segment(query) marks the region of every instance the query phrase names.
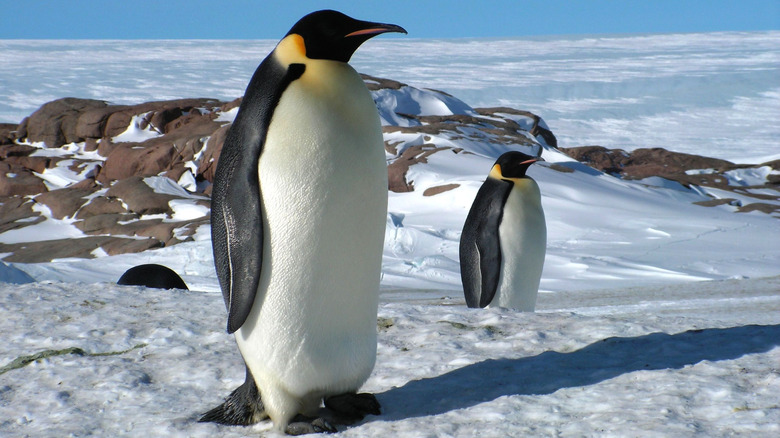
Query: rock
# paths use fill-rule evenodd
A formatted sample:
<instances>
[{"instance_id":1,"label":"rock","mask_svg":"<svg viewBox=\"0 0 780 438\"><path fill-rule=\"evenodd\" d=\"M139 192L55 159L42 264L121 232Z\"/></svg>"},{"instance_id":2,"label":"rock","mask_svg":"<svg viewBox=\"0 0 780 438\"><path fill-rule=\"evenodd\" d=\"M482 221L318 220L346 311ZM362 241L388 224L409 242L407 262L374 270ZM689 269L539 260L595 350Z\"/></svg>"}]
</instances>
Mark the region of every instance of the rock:
<instances>
[{"instance_id":1,"label":"rock","mask_svg":"<svg viewBox=\"0 0 780 438\"><path fill-rule=\"evenodd\" d=\"M121 180L134 176L154 176L169 169L174 160L176 150L169 144L158 142L154 144L119 143L109 155L99 173L97 179L103 184L108 185L112 181Z\"/></svg>"},{"instance_id":2,"label":"rock","mask_svg":"<svg viewBox=\"0 0 780 438\"><path fill-rule=\"evenodd\" d=\"M93 198L80 209L76 214L76 218L82 220L96 216L111 214L119 214L128 213L121 201L116 198L111 198L104 196L99 196Z\"/></svg>"},{"instance_id":3,"label":"rock","mask_svg":"<svg viewBox=\"0 0 780 438\"><path fill-rule=\"evenodd\" d=\"M109 236L88 236L76 239L62 239L12 244L0 243L0 253L8 253L2 260L6 262L23 263L41 263L64 258L95 258L95 251L100 248L110 255L139 252L149 249L161 247L162 243L153 239L136 239L120 238Z\"/></svg>"},{"instance_id":4,"label":"rock","mask_svg":"<svg viewBox=\"0 0 780 438\"><path fill-rule=\"evenodd\" d=\"M163 243L154 239L130 239L114 238L104 243L101 247L108 255L116 255L128 253L137 253L152 249L160 248L164 246Z\"/></svg>"},{"instance_id":5,"label":"rock","mask_svg":"<svg viewBox=\"0 0 780 438\"><path fill-rule=\"evenodd\" d=\"M212 114L204 115L198 113L181 117L165 125L166 135L162 137L153 138L140 143L114 143L107 139L103 139L98 147L99 154L106 154L107 158L98 176L98 181L105 184L135 175L146 176L154 176L170 170L178 169L179 175L183 172L184 163L191 161L204 147L204 139L211 136L220 129L222 123L213 121L216 117Z\"/></svg>"},{"instance_id":6,"label":"rock","mask_svg":"<svg viewBox=\"0 0 780 438\"><path fill-rule=\"evenodd\" d=\"M546 126L542 126L543 123L540 117L530 112L506 107L494 107L490 108L477 108L475 109L479 114L494 117L502 117L498 114L506 114L523 116L532 120L532 125L528 132L535 137L541 137L547 145L557 148L557 139L551 131ZM516 128L520 128L518 124Z\"/></svg>"},{"instance_id":7,"label":"rock","mask_svg":"<svg viewBox=\"0 0 780 438\"><path fill-rule=\"evenodd\" d=\"M176 196L156 193L150 186L146 184L141 176L133 176L116 182L106 193L106 197L113 197L121 199L127 206L130 211L140 215L157 214L164 213L171 216L173 212L168 204L171 199L177 199Z\"/></svg>"},{"instance_id":8,"label":"rock","mask_svg":"<svg viewBox=\"0 0 780 438\"><path fill-rule=\"evenodd\" d=\"M446 184L438 186L430 187L423 191L423 196L434 196L438 194L458 188L461 184Z\"/></svg>"},{"instance_id":9,"label":"rock","mask_svg":"<svg viewBox=\"0 0 780 438\"><path fill-rule=\"evenodd\" d=\"M26 145L11 143L13 144L6 144L0 145L0 160L5 160L11 157L25 157L29 155L38 149L34 147Z\"/></svg>"},{"instance_id":10,"label":"rock","mask_svg":"<svg viewBox=\"0 0 780 438\"><path fill-rule=\"evenodd\" d=\"M429 156L435 153L446 150L453 150L449 147L438 147L433 144L422 144L424 145L412 146L405 149L398 158L388 165L388 190L398 193L410 192L414 190L414 181L406 181L406 174L410 166L419 163L426 163ZM386 149L394 150L395 147L386 145Z\"/></svg>"},{"instance_id":11,"label":"rock","mask_svg":"<svg viewBox=\"0 0 780 438\"><path fill-rule=\"evenodd\" d=\"M5 161L0 161L0 197L7 196L23 196L34 195L48 191L48 188L42 179L34 175L32 171L19 165Z\"/></svg>"},{"instance_id":12,"label":"rock","mask_svg":"<svg viewBox=\"0 0 780 438\"><path fill-rule=\"evenodd\" d=\"M90 234L111 234L111 228L121 228L120 222L124 222L137 221L140 216L132 213L107 213L103 214L98 214L90 216L82 220L76 221L73 225L85 233ZM125 233L118 233L116 234L133 235L132 233L123 232Z\"/></svg>"},{"instance_id":13,"label":"rock","mask_svg":"<svg viewBox=\"0 0 780 438\"><path fill-rule=\"evenodd\" d=\"M220 154L227 132L231 125L229 124L221 127L214 131L208 141L206 147L200 160L200 164L198 168L198 175L195 175L202 179L213 183L215 173Z\"/></svg>"},{"instance_id":14,"label":"rock","mask_svg":"<svg viewBox=\"0 0 780 438\"><path fill-rule=\"evenodd\" d=\"M52 213L52 216L57 219L63 219L67 217L73 217L76 213L87 201L86 197L92 194L96 190L69 187L43 193L35 197L35 201L48 207Z\"/></svg>"},{"instance_id":15,"label":"rock","mask_svg":"<svg viewBox=\"0 0 780 438\"><path fill-rule=\"evenodd\" d=\"M58 157L34 156L29 156L35 151L39 149L28 145L13 144L0 145L0 160L8 163L12 163L36 172L41 173L46 169L55 167L57 162L62 159Z\"/></svg>"},{"instance_id":16,"label":"rock","mask_svg":"<svg viewBox=\"0 0 780 438\"><path fill-rule=\"evenodd\" d=\"M662 148L642 149L637 149L629 153L620 149L609 149L599 146L585 146L572 148L561 148L562 151L576 160L587 164L606 173L616 174L629 179L642 179L650 176L677 177L684 175L686 170L699 169L714 169L723 171L741 167L725 160L669 151Z\"/></svg>"},{"instance_id":17,"label":"rock","mask_svg":"<svg viewBox=\"0 0 780 438\"><path fill-rule=\"evenodd\" d=\"M45 217L41 216L40 213L33 211L34 201L18 196L16 197L0 197L0 234L10 230L18 229L45 221Z\"/></svg>"},{"instance_id":18,"label":"rock","mask_svg":"<svg viewBox=\"0 0 780 438\"><path fill-rule=\"evenodd\" d=\"M360 75L364 82L366 86L370 91L374 91L382 89L389 89L398 90L407 85L390 79L380 78L360 73Z\"/></svg>"},{"instance_id":19,"label":"rock","mask_svg":"<svg viewBox=\"0 0 780 438\"><path fill-rule=\"evenodd\" d=\"M18 125L16 124L0 123L0 145L13 145L17 137L17 131Z\"/></svg>"},{"instance_id":20,"label":"rock","mask_svg":"<svg viewBox=\"0 0 780 438\"><path fill-rule=\"evenodd\" d=\"M85 137L80 137L76 131L79 117L88 110L107 107L107 103L103 101L87 99L81 99L68 97L56 100L45 104L24 121L20 127L20 138L25 138L31 142L44 142L47 147L54 148L70 143L83 141Z\"/></svg>"},{"instance_id":21,"label":"rock","mask_svg":"<svg viewBox=\"0 0 780 438\"><path fill-rule=\"evenodd\" d=\"M76 257L81 258L94 258L93 252L105 243L113 238L109 236L95 236L76 239L64 239L30 242L11 244L0 243L0 253L11 253L2 259L2 261L20 263L36 263L49 262L55 259Z\"/></svg>"}]
</instances>

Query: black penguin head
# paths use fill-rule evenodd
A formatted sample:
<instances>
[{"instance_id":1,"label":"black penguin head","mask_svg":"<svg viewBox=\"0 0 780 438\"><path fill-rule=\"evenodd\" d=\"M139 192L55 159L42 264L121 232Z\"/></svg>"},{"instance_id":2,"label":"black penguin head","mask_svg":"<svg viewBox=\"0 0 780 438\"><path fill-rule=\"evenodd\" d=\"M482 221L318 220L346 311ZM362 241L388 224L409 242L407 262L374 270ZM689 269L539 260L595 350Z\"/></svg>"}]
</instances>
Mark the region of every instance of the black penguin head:
<instances>
[{"instance_id":1,"label":"black penguin head","mask_svg":"<svg viewBox=\"0 0 780 438\"><path fill-rule=\"evenodd\" d=\"M529 166L535 162L542 159L539 157L535 157L516 151L511 151L503 154L499 157L494 166L499 166L500 168L501 175L506 178L520 178L524 177Z\"/></svg>"},{"instance_id":2,"label":"black penguin head","mask_svg":"<svg viewBox=\"0 0 780 438\"><path fill-rule=\"evenodd\" d=\"M348 62L353 54L361 44L374 36L388 32L397 32L407 34L406 30L399 26L395 25L356 20L342 13L331 10L321 10L307 15L300 19L291 29L287 35L296 34L302 37L305 45L306 57L313 59L323 59Z\"/></svg>"}]
</instances>

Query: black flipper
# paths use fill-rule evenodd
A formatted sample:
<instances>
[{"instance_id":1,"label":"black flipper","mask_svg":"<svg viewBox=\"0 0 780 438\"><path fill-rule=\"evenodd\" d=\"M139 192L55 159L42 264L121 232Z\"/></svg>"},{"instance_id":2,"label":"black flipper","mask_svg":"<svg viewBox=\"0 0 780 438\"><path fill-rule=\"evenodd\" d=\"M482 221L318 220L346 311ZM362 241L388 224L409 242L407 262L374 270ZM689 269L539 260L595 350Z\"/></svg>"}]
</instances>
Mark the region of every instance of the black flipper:
<instances>
[{"instance_id":1,"label":"black flipper","mask_svg":"<svg viewBox=\"0 0 780 438\"><path fill-rule=\"evenodd\" d=\"M211 227L213 251L216 269L228 312L227 332L232 333L242 326L250 312L257 294L263 255L262 201L258 173L258 165L274 110L287 86L302 75L305 68L303 64L280 65L271 54L259 66L249 84L235 120L228 132L219 158L213 185Z\"/></svg>"},{"instance_id":2,"label":"black flipper","mask_svg":"<svg viewBox=\"0 0 780 438\"><path fill-rule=\"evenodd\" d=\"M211 422L228 425L239 425L244 426L254 424L266 418L267 418L261 398L261 396L251 373L247 366L245 382L231 393L222 404L204 414L198 421L201 422Z\"/></svg>"},{"instance_id":3,"label":"black flipper","mask_svg":"<svg viewBox=\"0 0 780 438\"><path fill-rule=\"evenodd\" d=\"M460 255L461 275L467 306L474 308L487 306L493 299L497 290L500 276L501 258L501 248L498 230L503 214L503 207L513 187L513 182L488 177L479 190L465 221L461 237L459 251Z\"/></svg>"}]
</instances>

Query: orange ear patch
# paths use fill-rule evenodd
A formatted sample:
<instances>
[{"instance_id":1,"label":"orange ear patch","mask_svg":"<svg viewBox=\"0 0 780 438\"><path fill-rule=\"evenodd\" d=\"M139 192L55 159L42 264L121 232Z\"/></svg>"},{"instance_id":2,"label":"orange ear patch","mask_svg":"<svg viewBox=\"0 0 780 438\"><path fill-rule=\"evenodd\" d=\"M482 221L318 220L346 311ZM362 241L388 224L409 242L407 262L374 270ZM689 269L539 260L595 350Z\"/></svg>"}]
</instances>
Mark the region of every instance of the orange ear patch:
<instances>
[{"instance_id":1,"label":"orange ear patch","mask_svg":"<svg viewBox=\"0 0 780 438\"><path fill-rule=\"evenodd\" d=\"M282 65L289 65L295 63L303 63L306 59L306 47L303 37L297 34L290 34L280 41L274 51Z\"/></svg>"}]
</instances>

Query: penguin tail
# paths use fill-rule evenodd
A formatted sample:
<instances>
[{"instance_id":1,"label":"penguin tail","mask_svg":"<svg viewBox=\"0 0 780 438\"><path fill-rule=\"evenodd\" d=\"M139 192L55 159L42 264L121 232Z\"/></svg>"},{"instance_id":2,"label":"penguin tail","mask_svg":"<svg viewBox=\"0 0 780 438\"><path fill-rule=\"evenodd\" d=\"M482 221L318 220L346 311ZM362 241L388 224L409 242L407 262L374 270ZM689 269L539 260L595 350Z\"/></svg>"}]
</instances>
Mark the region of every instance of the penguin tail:
<instances>
[{"instance_id":1,"label":"penguin tail","mask_svg":"<svg viewBox=\"0 0 780 438\"><path fill-rule=\"evenodd\" d=\"M231 393L222 404L206 412L198 421L201 422L212 422L225 425L236 425L245 426L253 424L268 418L261 399L260 393L252 376L247 368L247 377L245 382Z\"/></svg>"}]
</instances>

